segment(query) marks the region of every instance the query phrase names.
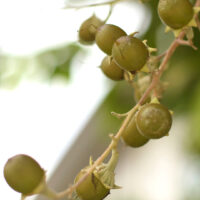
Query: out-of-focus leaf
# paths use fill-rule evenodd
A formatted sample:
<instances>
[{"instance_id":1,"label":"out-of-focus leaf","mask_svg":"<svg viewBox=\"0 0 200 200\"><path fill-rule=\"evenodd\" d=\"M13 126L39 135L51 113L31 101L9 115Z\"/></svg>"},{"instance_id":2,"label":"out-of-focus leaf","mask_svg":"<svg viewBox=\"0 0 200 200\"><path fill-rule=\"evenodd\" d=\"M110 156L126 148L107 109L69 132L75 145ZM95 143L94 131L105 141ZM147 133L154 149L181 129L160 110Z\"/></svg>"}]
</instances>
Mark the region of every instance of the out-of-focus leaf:
<instances>
[{"instance_id":1,"label":"out-of-focus leaf","mask_svg":"<svg viewBox=\"0 0 200 200\"><path fill-rule=\"evenodd\" d=\"M67 51L67 53L65 50L65 61L63 63L59 64L56 67L55 65L55 69L53 73L52 72L52 77L57 76L61 76L67 79L71 78L70 77L70 68L71 64L75 57L81 50L80 46L74 45L76 44L72 44L68 46ZM54 52L57 53L59 52Z\"/></svg>"},{"instance_id":2,"label":"out-of-focus leaf","mask_svg":"<svg viewBox=\"0 0 200 200\"><path fill-rule=\"evenodd\" d=\"M164 75L164 79L169 82L169 85L164 95L164 96L163 100L165 104L169 105L170 108L174 109L178 112L184 112L185 114L189 111L190 107L189 106L192 99L191 98L195 92L194 90L199 81L200 71L200 36L199 38L200 34L197 30L195 30L195 34L194 43L198 48L197 52L190 47L181 46L176 50L169 63L168 68Z\"/></svg>"},{"instance_id":3,"label":"out-of-focus leaf","mask_svg":"<svg viewBox=\"0 0 200 200\"><path fill-rule=\"evenodd\" d=\"M133 89L128 83L124 81L119 81L121 82L117 83L113 89L106 98L103 104L99 114L98 116L99 118L99 124L98 122L99 127L95 127L99 130L101 130L101 136L107 139L108 134L111 133L116 133L116 132L119 128L123 120L124 119L119 119L111 115L112 110L113 111L119 113L125 113L129 111L135 104L134 98L133 95Z\"/></svg>"},{"instance_id":4,"label":"out-of-focus leaf","mask_svg":"<svg viewBox=\"0 0 200 200\"><path fill-rule=\"evenodd\" d=\"M73 60L77 55L78 53L82 52L82 48L78 45L74 43L71 43L64 47L60 48L52 49L43 53L39 55L38 56L38 61L41 67L46 68L46 73L48 73L50 78L52 78L56 76L64 77L65 79L69 79L70 75L70 67Z\"/></svg>"},{"instance_id":5,"label":"out-of-focus leaf","mask_svg":"<svg viewBox=\"0 0 200 200\"><path fill-rule=\"evenodd\" d=\"M195 86L194 94L191 96L190 111L188 114L189 116L189 123L190 127L187 139L187 144L188 142L191 151L196 153L200 154L200 80L196 88Z\"/></svg>"},{"instance_id":6,"label":"out-of-focus leaf","mask_svg":"<svg viewBox=\"0 0 200 200\"><path fill-rule=\"evenodd\" d=\"M144 38L148 40L148 45L152 47L156 47L156 40L157 34L156 36L157 29L161 23L161 22L158 16L157 9L158 0L152 0L145 4L150 8L152 14L152 18L151 23L149 27L149 29L144 36Z\"/></svg>"},{"instance_id":7,"label":"out-of-focus leaf","mask_svg":"<svg viewBox=\"0 0 200 200\"><path fill-rule=\"evenodd\" d=\"M20 81L26 73L27 71L27 65L29 64L29 60L26 58L18 57L20 58L5 56L6 55L1 55L0 60L0 87L4 87L8 89L11 89L15 87Z\"/></svg>"},{"instance_id":8,"label":"out-of-focus leaf","mask_svg":"<svg viewBox=\"0 0 200 200\"><path fill-rule=\"evenodd\" d=\"M53 49L47 50L43 52L36 55L20 57L15 56L1 55L0 60L0 87L10 88L14 88L22 79L48 80L56 76L63 77L68 80L70 76L70 67L75 57L80 53L85 53L79 44L71 43L61 47L57 47ZM82 57L86 54L81 54Z\"/></svg>"}]
</instances>

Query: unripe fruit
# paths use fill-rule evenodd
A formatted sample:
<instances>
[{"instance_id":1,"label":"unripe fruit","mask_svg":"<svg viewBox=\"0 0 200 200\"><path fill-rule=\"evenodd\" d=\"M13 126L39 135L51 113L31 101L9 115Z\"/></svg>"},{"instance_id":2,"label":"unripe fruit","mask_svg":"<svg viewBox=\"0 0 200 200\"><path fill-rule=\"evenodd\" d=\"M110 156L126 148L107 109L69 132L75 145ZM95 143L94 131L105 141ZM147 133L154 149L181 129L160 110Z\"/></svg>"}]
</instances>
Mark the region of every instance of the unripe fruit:
<instances>
[{"instance_id":1,"label":"unripe fruit","mask_svg":"<svg viewBox=\"0 0 200 200\"><path fill-rule=\"evenodd\" d=\"M106 197L109 193L109 188L108 190L92 172L77 188L76 187L76 192L79 197L83 200L101 200ZM85 168L79 172L75 179L75 183L80 180L80 178L84 176L88 167Z\"/></svg>"},{"instance_id":2,"label":"unripe fruit","mask_svg":"<svg viewBox=\"0 0 200 200\"><path fill-rule=\"evenodd\" d=\"M143 106L138 112L136 116L136 125L139 132L144 136L150 139L157 139L167 135L171 127L172 123L172 117L168 109L164 106L160 104L156 103L151 103Z\"/></svg>"},{"instance_id":3,"label":"unripe fruit","mask_svg":"<svg viewBox=\"0 0 200 200\"><path fill-rule=\"evenodd\" d=\"M10 187L19 192L25 195L31 194L40 184L44 178L45 174L45 172L36 161L32 158L26 155L21 154L13 157L9 159L5 165L4 170L4 176L6 180Z\"/></svg>"},{"instance_id":4,"label":"unripe fruit","mask_svg":"<svg viewBox=\"0 0 200 200\"><path fill-rule=\"evenodd\" d=\"M120 27L110 24L105 24L98 28L96 35L96 37L95 39L96 43L100 49L104 52L109 55L111 55L112 51L112 48L114 43L119 37L127 35L126 34Z\"/></svg>"},{"instance_id":5,"label":"unripe fruit","mask_svg":"<svg viewBox=\"0 0 200 200\"><path fill-rule=\"evenodd\" d=\"M136 126L135 117L134 115L128 125L125 129L122 136L125 143L129 146L134 147L138 147L142 146L148 142L150 140L140 134Z\"/></svg>"},{"instance_id":6,"label":"unripe fruit","mask_svg":"<svg viewBox=\"0 0 200 200\"><path fill-rule=\"evenodd\" d=\"M149 53L147 48L141 40L132 36L123 36L118 39L115 42L112 49L112 55L116 63L122 68L128 71L136 71L141 69L145 64L146 63L149 56Z\"/></svg>"},{"instance_id":7,"label":"unripe fruit","mask_svg":"<svg viewBox=\"0 0 200 200\"><path fill-rule=\"evenodd\" d=\"M194 13L193 10L192 4L187 0L160 0L158 6L158 12L161 19L163 20L165 24L174 29L179 29L187 25L192 18Z\"/></svg>"},{"instance_id":8,"label":"unripe fruit","mask_svg":"<svg viewBox=\"0 0 200 200\"><path fill-rule=\"evenodd\" d=\"M103 59L103 60L100 67L104 74L109 78L116 81L121 80L123 80L124 76L124 70L123 70L116 64L112 58L113 57L107 56Z\"/></svg>"},{"instance_id":9,"label":"unripe fruit","mask_svg":"<svg viewBox=\"0 0 200 200\"><path fill-rule=\"evenodd\" d=\"M91 44L95 41L95 37L97 30L97 28L104 24L104 22L102 21L94 15L93 16L84 21L80 27L79 32L79 41L84 44Z\"/></svg>"}]
</instances>

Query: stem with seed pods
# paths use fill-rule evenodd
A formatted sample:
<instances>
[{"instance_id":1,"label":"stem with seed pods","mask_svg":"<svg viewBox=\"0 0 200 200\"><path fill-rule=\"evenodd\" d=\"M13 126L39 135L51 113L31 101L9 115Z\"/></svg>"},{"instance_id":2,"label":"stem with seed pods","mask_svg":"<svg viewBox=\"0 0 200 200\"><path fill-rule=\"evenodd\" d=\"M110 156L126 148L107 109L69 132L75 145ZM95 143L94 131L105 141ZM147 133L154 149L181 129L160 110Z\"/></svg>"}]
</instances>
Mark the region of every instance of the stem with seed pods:
<instances>
[{"instance_id":1,"label":"stem with seed pods","mask_svg":"<svg viewBox=\"0 0 200 200\"><path fill-rule=\"evenodd\" d=\"M61 198L67 195L71 196L72 192L87 178L87 176L93 172L97 166L101 164L108 155L109 155L113 148L115 148L117 145L124 130L130 121L132 117L133 117L139 106L139 104L138 104L130 110L127 116L127 117L116 135L112 137L112 141L111 142L107 148L103 153L94 163L83 177L75 184L70 187L66 190L58 194L59 198Z\"/></svg>"},{"instance_id":2,"label":"stem with seed pods","mask_svg":"<svg viewBox=\"0 0 200 200\"><path fill-rule=\"evenodd\" d=\"M152 81L151 83L141 98L138 102L127 114L127 116L119 130L116 135L112 137L112 141L103 153L94 163L89 169L85 175L76 183L64 191L59 193L58 194L58 198L61 198L65 196L71 196L73 191L88 177L88 175L92 173L98 165L100 165L108 155L109 155L113 148L115 148L118 143L123 132L139 107L145 100L150 93L155 87L160 80L160 78L166 68L166 65L169 60L178 46L182 45L183 44L178 41L183 39L185 35L184 31L179 34L178 38L174 40L167 51L165 52L163 60L160 65L159 69L153 74Z\"/></svg>"},{"instance_id":3,"label":"stem with seed pods","mask_svg":"<svg viewBox=\"0 0 200 200\"><path fill-rule=\"evenodd\" d=\"M65 190L55 195L54 199L58 199L62 198L66 196L70 197L77 187L94 171L97 166L101 164L104 160L118 144L123 132L138 109L143 103L151 92L156 86L159 82L162 75L166 68L168 62L171 57L175 51L177 47L182 45L186 45L190 46L194 48L192 44L187 41L183 39L186 34L183 30L174 40L169 47L167 51L157 57L158 60L162 59L162 61L158 69L153 72L152 76L152 80L149 86L146 90L143 95L135 106L128 112L124 114L120 114L114 113L112 114L120 118L121 117L125 117L126 115L126 118L123 123L116 135L112 135L111 138L112 139L109 145L106 149L96 161L91 166L88 170L86 174L77 182ZM118 2L124 0L115 0L111 1L98 4L93 4L85 6L75 7L65 7L68 8L77 8L90 7L102 5L112 5ZM199 6L200 4L200 0L197 0L195 6ZM198 15L197 13L195 17L197 19Z\"/></svg>"}]
</instances>

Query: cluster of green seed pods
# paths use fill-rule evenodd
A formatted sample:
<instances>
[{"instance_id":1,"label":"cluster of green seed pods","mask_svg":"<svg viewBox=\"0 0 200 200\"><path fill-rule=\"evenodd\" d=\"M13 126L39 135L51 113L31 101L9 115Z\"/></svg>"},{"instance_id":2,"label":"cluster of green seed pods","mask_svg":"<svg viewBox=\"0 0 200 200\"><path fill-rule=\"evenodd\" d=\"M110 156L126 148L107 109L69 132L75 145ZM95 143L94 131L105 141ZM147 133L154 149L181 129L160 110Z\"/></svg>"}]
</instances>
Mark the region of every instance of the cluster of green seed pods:
<instances>
[{"instance_id":1,"label":"cluster of green seed pods","mask_svg":"<svg viewBox=\"0 0 200 200\"><path fill-rule=\"evenodd\" d=\"M84 21L80 28L79 33L79 40L83 43L88 43L88 38L93 39L89 41L90 43L95 42L100 49L107 55L103 60L100 67L104 74L109 78L116 81L124 79L124 71L134 72L138 71L145 65L147 61L149 56L149 52L147 46L139 39L133 36L135 34L127 35L124 30L117 26L112 24L103 24L102 26L102 21L94 15L85 21ZM92 37L90 36L92 31Z\"/></svg>"},{"instance_id":2,"label":"cluster of green seed pods","mask_svg":"<svg viewBox=\"0 0 200 200\"><path fill-rule=\"evenodd\" d=\"M172 123L172 117L170 111L163 105L159 103L151 103L151 102L141 106L141 107L138 111L132 118L128 125L125 129L122 136L125 143L129 146L134 147L138 147L142 146L147 143L150 139L158 139L165 136L169 133Z\"/></svg>"}]
</instances>

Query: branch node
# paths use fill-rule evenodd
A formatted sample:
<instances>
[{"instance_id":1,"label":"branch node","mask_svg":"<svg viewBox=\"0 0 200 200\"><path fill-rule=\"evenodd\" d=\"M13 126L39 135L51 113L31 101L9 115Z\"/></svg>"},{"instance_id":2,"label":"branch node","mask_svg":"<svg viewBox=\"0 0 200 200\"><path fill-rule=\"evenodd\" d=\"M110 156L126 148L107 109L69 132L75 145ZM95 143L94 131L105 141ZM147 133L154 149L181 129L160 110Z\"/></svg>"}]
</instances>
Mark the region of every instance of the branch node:
<instances>
[{"instance_id":1,"label":"branch node","mask_svg":"<svg viewBox=\"0 0 200 200\"><path fill-rule=\"evenodd\" d=\"M199 49L193 44L192 40L186 40L188 41L181 39L176 39L176 41L178 44L192 47L194 50L195 50Z\"/></svg>"}]
</instances>

